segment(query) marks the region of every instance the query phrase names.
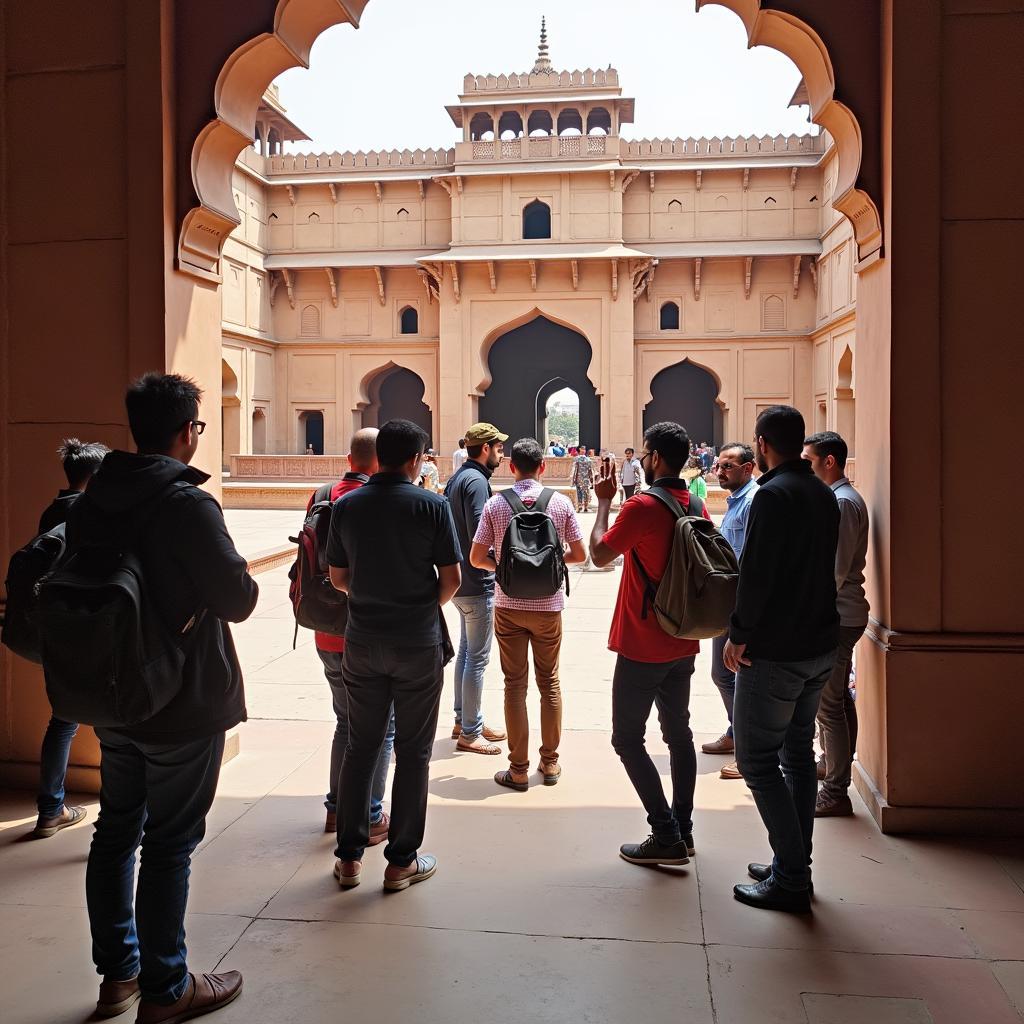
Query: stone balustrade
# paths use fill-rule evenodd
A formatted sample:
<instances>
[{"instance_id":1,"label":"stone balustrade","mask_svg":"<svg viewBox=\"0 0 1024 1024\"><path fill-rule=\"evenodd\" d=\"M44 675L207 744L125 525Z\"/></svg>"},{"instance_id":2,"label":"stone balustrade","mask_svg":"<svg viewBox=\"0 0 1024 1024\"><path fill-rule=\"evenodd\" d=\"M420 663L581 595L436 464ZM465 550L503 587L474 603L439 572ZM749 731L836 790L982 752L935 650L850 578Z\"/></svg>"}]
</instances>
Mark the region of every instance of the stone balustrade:
<instances>
[{"instance_id":1,"label":"stone balustrade","mask_svg":"<svg viewBox=\"0 0 1024 1024\"><path fill-rule=\"evenodd\" d=\"M607 88L619 87L618 71L610 67L606 69L590 69L558 72L522 73L496 75L465 75L463 89L465 95L473 93L519 90L556 89Z\"/></svg>"},{"instance_id":2,"label":"stone balustrade","mask_svg":"<svg viewBox=\"0 0 1024 1024\"><path fill-rule=\"evenodd\" d=\"M551 159L555 160L599 158L620 152L620 141L618 136L592 135L534 136L500 140L485 140L459 144L456 148L456 161L460 163L467 160L482 161L502 161L524 159L529 161Z\"/></svg>"},{"instance_id":3,"label":"stone balustrade","mask_svg":"<svg viewBox=\"0 0 1024 1024\"><path fill-rule=\"evenodd\" d=\"M821 154L825 152L825 134L814 135L764 136L714 138L658 139L621 140L620 155L623 160L633 160L646 157L659 158L677 157L710 158L718 157L731 158L764 155L798 155Z\"/></svg>"},{"instance_id":4,"label":"stone balustrade","mask_svg":"<svg viewBox=\"0 0 1024 1024\"><path fill-rule=\"evenodd\" d=\"M284 154L265 158L265 169L268 176L315 171L323 172L412 169L422 169L440 172L454 165L455 159L455 149L436 148L411 150L363 151L326 154Z\"/></svg>"}]
</instances>

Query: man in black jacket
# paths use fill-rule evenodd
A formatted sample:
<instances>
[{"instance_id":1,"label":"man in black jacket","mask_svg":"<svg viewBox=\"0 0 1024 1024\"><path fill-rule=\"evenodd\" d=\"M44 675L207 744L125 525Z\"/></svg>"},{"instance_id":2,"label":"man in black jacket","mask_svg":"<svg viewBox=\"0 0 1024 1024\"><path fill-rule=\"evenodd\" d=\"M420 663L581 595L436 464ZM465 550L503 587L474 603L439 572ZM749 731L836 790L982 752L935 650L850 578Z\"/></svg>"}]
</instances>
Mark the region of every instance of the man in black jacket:
<instances>
[{"instance_id":1,"label":"man in black jacket","mask_svg":"<svg viewBox=\"0 0 1024 1024\"><path fill-rule=\"evenodd\" d=\"M131 386L126 397L128 419L139 454L112 451L68 517L68 547L132 535L148 581L160 584L148 592L168 627L179 633L192 618L180 692L152 718L132 727L97 730L101 746L101 786L99 815L89 857L86 888L94 957L102 982L96 1011L103 1017L121 1013L141 997L137 1024L152 1024L195 1017L225 1005L241 992L240 973L193 975L187 970L184 928L191 854L204 836L206 816L214 799L227 729L246 719L241 672L227 622L246 620L255 608L258 590L228 533L217 501L199 488L209 475L189 467L206 424L197 419L201 391L192 381L175 375L147 374ZM133 868L140 841L143 850L136 897L138 919L133 904Z\"/></svg>"},{"instance_id":2,"label":"man in black jacket","mask_svg":"<svg viewBox=\"0 0 1024 1024\"><path fill-rule=\"evenodd\" d=\"M834 571L840 514L833 492L813 474L809 463L801 459L804 425L802 414L790 406L771 406L758 416L754 433L758 465L763 474L750 509L735 608L724 653L726 668L737 673L734 712L734 726L737 762L767 829L774 856L771 865L749 864L748 871L758 883L734 886L735 898L752 906L795 912L809 912L811 844L817 786L813 745L814 725L821 693L835 661L839 632Z\"/></svg>"}]
</instances>

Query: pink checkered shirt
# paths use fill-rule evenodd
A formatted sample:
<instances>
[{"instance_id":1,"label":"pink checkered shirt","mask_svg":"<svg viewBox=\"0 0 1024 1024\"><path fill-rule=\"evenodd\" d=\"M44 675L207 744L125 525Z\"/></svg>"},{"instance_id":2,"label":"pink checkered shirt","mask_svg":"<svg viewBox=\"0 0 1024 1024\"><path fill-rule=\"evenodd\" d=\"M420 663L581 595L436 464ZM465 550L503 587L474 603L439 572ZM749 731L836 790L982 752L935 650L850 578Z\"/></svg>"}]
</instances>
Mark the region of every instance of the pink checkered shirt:
<instances>
[{"instance_id":1,"label":"pink checkered shirt","mask_svg":"<svg viewBox=\"0 0 1024 1024\"><path fill-rule=\"evenodd\" d=\"M500 494L489 499L485 505L473 542L493 548L496 560L500 561L502 543L513 515L512 508ZM551 498L547 508L547 513L553 521L560 538L567 543L582 540L581 529L572 505L567 498L557 492ZM507 596L496 582L495 593L495 607L518 610L561 612L564 607L564 588L550 597L537 599L520 599ZM538 498L544 485L536 480L523 480L514 483L514 490L528 507Z\"/></svg>"}]
</instances>

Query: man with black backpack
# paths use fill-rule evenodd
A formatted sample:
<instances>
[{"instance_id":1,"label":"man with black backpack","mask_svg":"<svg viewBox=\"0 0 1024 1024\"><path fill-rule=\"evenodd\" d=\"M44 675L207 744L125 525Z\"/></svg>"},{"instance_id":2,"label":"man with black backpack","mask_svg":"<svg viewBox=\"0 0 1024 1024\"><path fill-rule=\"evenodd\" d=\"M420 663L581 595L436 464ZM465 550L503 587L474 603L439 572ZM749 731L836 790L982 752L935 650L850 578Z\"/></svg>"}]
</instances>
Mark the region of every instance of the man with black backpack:
<instances>
[{"instance_id":1,"label":"man with black backpack","mask_svg":"<svg viewBox=\"0 0 1024 1024\"><path fill-rule=\"evenodd\" d=\"M492 497L485 506L469 553L472 566L497 573L494 624L505 682L505 712L510 768L495 775L497 784L520 791L528 790L529 752L529 725L526 701L528 682L528 655L532 647L537 686L541 695L541 726L540 771L545 785L556 785L562 772L558 760L562 706L558 669L562 635L563 587L568 588L566 564L583 563L587 557L573 505L562 495L539 482L545 467L543 451L535 438L523 438L514 443L510 462L515 486Z\"/></svg>"},{"instance_id":2,"label":"man with black backpack","mask_svg":"<svg viewBox=\"0 0 1024 1024\"><path fill-rule=\"evenodd\" d=\"M141 997L138 1024L189 1019L222 1007L239 995L243 981L239 972L194 975L187 970L184 926L191 855L203 837L217 785L226 731L246 718L241 672L227 622L249 618L259 593L229 535L218 502L200 488L209 475L189 467L206 424L197 419L201 392L196 383L177 375L147 374L128 388L126 403L129 423L139 454L116 451L107 456L85 495L70 510L67 526L68 556L86 564L112 551L139 585L146 629L160 628L179 657L168 659L177 676L154 679L146 659L139 674L116 679L117 703L111 710L104 702L109 696L78 685L73 698L83 710L80 721L105 722L149 700L161 705L149 718L126 725L96 728L101 747L100 809L89 857L86 887L95 963L102 978L97 1009L99 1016L117 1016ZM156 641L123 631L118 639L108 636L87 616L88 605L75 605L71 585L60 594L62 572L57 571L49 612L66 625L64 637L43 637L43 662L51 699L65 691L75 668L59 655L59 644L84 661L110 644L145 646ZM91 579L85 566L71 582L88 594ZM135 856L141 840L142 852L136 893L134 881ZM98 600L111 589L96 583L92 592ZM92 635L75 635L76 622L89 626Z\"/></svg>"},{"instance_id":3,"label":"man with black backpack","mask_svg":"<svg viewBox=\"0 0 1024 1024\"><path fill-rule=\"evenodd\" d=\"M662 625L652 595L669 566L679 514L665 502L673 501L683 514L711 521L705 504L689 491L681 474L690 456L690 441L684 428L676 422L659 422L646 430L639 465L652 488L628 499L609 529L610 507L618 486L613 473L603 474L597 484L598 511L590 542L590 557L596 566L610 565L618 555L625 555L608 647L618 655L613 680L613 745L647 812L652 834L640 844L623 844L619 854L630 863L684 865L693 854L692 815L696 775L696 754L689 722L690 683L700 642L672 635ZM659 773L645 746L646 723L655 704L670 757L673 797L671 807L666 798Z\"/></svg>"},{"instance_id":4,"label":"man with black backpack","mask_svg":"<svg viewBox=\"0 0 1024 1024\"><path fill-rule=\"evenodd\" d=\"M329 786L325 801L326 812L325 833L337 832L337 795L341 769L349 735L348 700L342 673L343 654L345 647L344 632L339 633L316 630L315 645L331 690L336 723L331 752ZM320 488L311 496L307 513L323 501L332 504L345 494L365 484L378 470L376 448L377 428L363 428L353 435L348 456L349 470L340 481ZM369 846L377 845L386 839L390 820L382 805L394 742L394 707L374 771L371 792ZM329 533L330 509L325 509ZM326 545L322 554L326 558Z\"/></svg>"}]
</instances>

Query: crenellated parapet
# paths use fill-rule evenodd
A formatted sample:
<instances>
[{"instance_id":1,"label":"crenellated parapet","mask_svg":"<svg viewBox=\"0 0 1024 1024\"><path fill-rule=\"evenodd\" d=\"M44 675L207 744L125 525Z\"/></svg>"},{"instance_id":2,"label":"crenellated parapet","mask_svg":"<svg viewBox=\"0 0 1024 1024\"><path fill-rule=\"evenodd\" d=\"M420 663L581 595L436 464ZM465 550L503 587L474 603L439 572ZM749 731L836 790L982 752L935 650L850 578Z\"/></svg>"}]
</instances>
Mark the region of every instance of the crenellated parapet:
<instances>
[{"instance_id":1,"label":"crenellated parapet","mask_svg":"<svg viewBox=\"0 0 1024 1024\"><path fill-rule=\"evenodd\" d=\"M385 169L432 169L439 171L452 167L455 160L455 149L438 148L432 149L371 151L367 152L362 151L327 154L290 154L271 157L266 162L266 172L270 175L317 171L359 171Z\"/></svg>"},{"instance_id":2,"label":"crenellated parapet","mask_svg":"<svg viewBox=\"0 0 1024 1024\"><path fill-rule=\"evenodd\" d=\"M467 74L464 79L463 94L502 92L520 90L554 89L617 88L620 84L617 70L610 67L606 69L589 69L557 72L545 71L534 73L517 73L497 75L479 75Z\"/></svg>"},{"instance_id":3,"label":"crenellated parapet","mask_svg":"<svg viewBox=\"0 0 1024 1024\"><path fill-rule=\"evenodd\" d=\"M645 157L683 157L706 158L722 157L730 158L765 155L819 155L824 153L826 148L825 134L813 135L789 135L710 138L620 140L620 155L623 160L633 160Z\"/></svg>"}]
</instances>

